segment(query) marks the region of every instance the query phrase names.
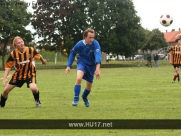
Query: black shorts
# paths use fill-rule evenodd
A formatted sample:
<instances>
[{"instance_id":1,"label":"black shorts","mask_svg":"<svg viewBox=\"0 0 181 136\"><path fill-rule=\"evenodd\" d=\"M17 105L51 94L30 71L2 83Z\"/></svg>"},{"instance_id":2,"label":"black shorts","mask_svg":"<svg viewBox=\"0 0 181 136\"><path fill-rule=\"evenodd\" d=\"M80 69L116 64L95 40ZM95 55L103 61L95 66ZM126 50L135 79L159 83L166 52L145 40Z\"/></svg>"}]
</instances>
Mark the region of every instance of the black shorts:
<instances>
[{"instance_id":1,"label":"black shorts","mask_svg":"<svg viewBox=\"0 0 181 136\"><path fill-rule=\"evenodd\" d=\"M21 88L26 81L27 87L28 88L29 88L29 84L32 83L36 83L36 79L37 78L33 77L25 80L14 80L12 77L11 80L10 79L9 84L13 85L17 85L16 86Z\"/></svg>"},{"instance_id":2,"label":"black shorts","mask_svg":"<svg viewBox=\"0 0 181 136\"><path fill-rule=\"evenodd\" d=\"M177 67L178 69L181 65L181 64L173 64L173 67L176 68Z\"/></svg>"}]
</instances>

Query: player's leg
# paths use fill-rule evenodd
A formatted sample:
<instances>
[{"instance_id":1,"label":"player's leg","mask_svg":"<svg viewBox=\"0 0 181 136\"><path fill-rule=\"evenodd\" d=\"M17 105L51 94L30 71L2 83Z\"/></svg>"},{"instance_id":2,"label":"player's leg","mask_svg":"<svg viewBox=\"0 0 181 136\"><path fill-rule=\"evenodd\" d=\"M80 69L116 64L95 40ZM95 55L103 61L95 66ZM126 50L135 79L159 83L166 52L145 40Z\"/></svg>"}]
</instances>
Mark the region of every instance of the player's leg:
<instances>
[{"instance_id":1,"label":"player's leg","mask_svg":"<svg viewBox=\"0 0 181 136\"><path fill-rule=\"evenodd\" d=\"M90 104L87 97L88 97L88 96L90 92L92 87L92 83L91 83L87 81L86 84L86 89L85 87L84 91L82 95L82 98L86 107L89 107L90 105Z\"/></svg>"},{"instance_id":2,"label":"player's leg","mask_svg":"<svg viewBox=\"0 0 181 136\"><path fill-rule=\"evenodd\" d=\"M179 69L175 64L174 67L174 75L172 83L176 82L175 81L178 76L178 69Z\"/></svg>"},{"instance_id":3,"label":"player's leg","mask_svg":"<svg viewBox=\"0 0 181 136\"><path fill-rule=\"evenodd\" d=\"M156 67L156 60L154 60L154 67Z\"/></svg>"},{"instance_id":4,"label":"player's leg","mask_svg":"<svg viewBox=\"0 0 181 136\"><path fill-rule=\"evenodd\" d=\"M83 78L84 79L86 80L86 89L85 87L84 91L82 95L82 98L86 107L89 107L90 105L90 104L87 97L88 97L88 96L91 91L93 81L94 77L95 69L97 67L87 67L86 70L87 70L86 73Z\"/></svg>"},{"instance_id":5,"label":"player's leg","mask_svg":"<svg viewBox=\"0 0 181 136\"><path fill-rule=\"evenodd\" d=\"M180 77L178 72L177 78L178 76L178 83L180 81Z\"/></svg>"},{"instance_id":6,"label":"player's leg","mask_svg":"<svg viewBox=\"0 0 181 136\"><path fill-rule=\"evenodd\" d=\"M156 60L156 67L158 67L158 60Z\"/></svg>"},{"instance_id":7,"label":"player's leg","mask_svg":"<svg viewBox=\"0 0 181 136\"><path fill-rule=\"evenodd\" d=\"M179 72L180 64L177 69L177 71L178 83L180 81L180 77Z\"/></svg>"},{"instance_id":8,"label":"player's leg","mask_svg":"<svg viewBox=\"0 0 181 136\"><path fill-rule=\"evenodd\" d=\"M41 107L41 104L39 96L40 98L39 94L40 96L40 94L38 89L36 83L30 83L29 86L30 90L31 90L34 97L35 103L36 108L37 107Z\"/></svg>"},{"instance_id":9,"label":"player's leg","mask_svg":"<svg viewBox=\"0 0 181 136\"><path fill-rule=\"evenodd\" d=\"M8 97L9 92L15 87L17 86L15 85L7 84L7 85L4 89L1 95L0 103L0 107L4 107L7 99Z\"/></svg>"},{"instance_id":10,"label":"player's leg","mask_svg":"<svg viewBox=\"0 0 181 136\"><path fill-rule=\"evenodd\" d=\"M147 61L147 65L149 68L149 61Z\"/></svg>"},{"instance_id":11,"label":"player's leg","mask_svg":"<svg viewBox=\"0 0 181 136\"><path fill-rule=\"evenodd\" d=\"M29 87L32 92L35 102L35 106L37 107L41 107L41 103L39 98L40 96L38 95L40 95L36 82L36 77L31 77L33 78L30 78L26 80L27 85L28 89Z\"/></svg>"},{"instance_id":12,"label":"player's leg","mask_svg":"<svg viewBox=\"0 0 181 136\"><path fill-rule=\"evenodd\" d=\"M150 59L149 64L149 66L152 67L152 61Z\"/></svg>"},{"instance_id":13,"label":"player's leg","mask_svg":"<svg viewBox=\"0 0 181 136\"><path fill-rule=\"evenodd\" d=\"M77 106L78 105L80 90L81 92L81 83L84 73L82 70L77 70L77 74L76 81L74 87L74 99L72 103L73 106Z\"/></svg>"}]
</instances>

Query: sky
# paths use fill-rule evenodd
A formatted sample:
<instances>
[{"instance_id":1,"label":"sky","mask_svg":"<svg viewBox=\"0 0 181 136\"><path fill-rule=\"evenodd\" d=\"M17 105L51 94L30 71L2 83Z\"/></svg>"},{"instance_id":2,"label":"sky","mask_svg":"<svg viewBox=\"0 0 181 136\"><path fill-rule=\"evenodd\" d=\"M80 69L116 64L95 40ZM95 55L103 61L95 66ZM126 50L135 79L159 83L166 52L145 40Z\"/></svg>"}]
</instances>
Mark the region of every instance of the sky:
<instances>
[{"instance_id":1,"label":"sky","mask_svg":"<svg viewBox=\"0 0 181 136\"><path fill-rule=\"evenodd\" d=\"M181 11L180 13L181 7L181 0L132 0L136 11L137 11L137 15L141 18L141 24L145 29L152 30L156 28L158 28L161 32L165 32L167 31L169 32L173 30L171 29L175 29L175 31L178 31L181 26ZM163 14L167 14L171 15L173 19L173 23L170 26L166 27L162 26L160 23L160 16Z\"/></svg>"},{"instance_id":2,"label":"sky","mask_svg":"<svg viewBox=\"0 0 181 136\"><path fill-rule=\"evenodd\" d=\"M165 32L167 31L169 32L173 30L171 29L179 30L180 27L181 29L181 11L180 13L181 7L181 0L132 0L136 11L137 11L137 15L141 18L141 23L142 27L151 31L152 30L156 28L158 28L161 32ZM160 22L160 16L163 14L167 14L171 15L173 19L173 23L170 26L166 27L161 25ZM28 3L29 3L28 10L30 13L32 10L32 4L36 3L36 0L23 0ZM27 29L32 30L32 26L28 26Z\"/></svg>"}]
</instances>

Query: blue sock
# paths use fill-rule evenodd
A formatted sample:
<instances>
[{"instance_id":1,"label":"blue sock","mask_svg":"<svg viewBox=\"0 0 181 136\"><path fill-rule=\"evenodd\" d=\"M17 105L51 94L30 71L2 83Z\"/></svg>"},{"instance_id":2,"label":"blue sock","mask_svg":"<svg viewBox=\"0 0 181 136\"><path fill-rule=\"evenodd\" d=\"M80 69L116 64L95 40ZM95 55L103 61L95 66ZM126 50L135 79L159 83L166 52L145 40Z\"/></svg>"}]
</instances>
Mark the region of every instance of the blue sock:
<instances>
[{"instance_id":1,"label":"blue sock","mask_svg":"<svg viewBox=\"0 0 181 136\"><path fill-rule=\"evenodd\" d=\"M81 90L81 86L79 85L75 85L74 88L74 100L77 101L79 100L79 95Z\"/></svg>"},{"instance_id":2,"label":"blue sock","mask_svg":"<svg viewBox=\"0 0 181 136\"><path fill-rule=\"evenodd\" d=\"M89 96L90 91L88 91L85 87L85 89L82 95L82 98L87 98L88 94Z\"/></svg>"}]
</instances>

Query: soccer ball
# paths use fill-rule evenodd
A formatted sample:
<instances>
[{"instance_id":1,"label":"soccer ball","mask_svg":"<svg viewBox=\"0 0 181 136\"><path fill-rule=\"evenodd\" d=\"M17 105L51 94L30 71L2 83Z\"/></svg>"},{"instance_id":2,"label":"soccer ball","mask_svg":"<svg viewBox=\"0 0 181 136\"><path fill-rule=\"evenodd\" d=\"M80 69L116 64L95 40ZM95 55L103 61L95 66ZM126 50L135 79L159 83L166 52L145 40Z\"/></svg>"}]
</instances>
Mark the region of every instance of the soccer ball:
<instances>
[{"instance_id":1,"label":"soccer ball","mask_svg":"<svg viewBox=\"0 0 181 136\"><path fill-rule=\"evenodd\" d=\"M164 14L160 16L160 24L166 27L171 25L173 22L172 16L168 14Z\"/></svg>"}]
</instances>

